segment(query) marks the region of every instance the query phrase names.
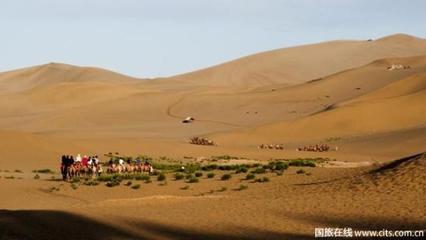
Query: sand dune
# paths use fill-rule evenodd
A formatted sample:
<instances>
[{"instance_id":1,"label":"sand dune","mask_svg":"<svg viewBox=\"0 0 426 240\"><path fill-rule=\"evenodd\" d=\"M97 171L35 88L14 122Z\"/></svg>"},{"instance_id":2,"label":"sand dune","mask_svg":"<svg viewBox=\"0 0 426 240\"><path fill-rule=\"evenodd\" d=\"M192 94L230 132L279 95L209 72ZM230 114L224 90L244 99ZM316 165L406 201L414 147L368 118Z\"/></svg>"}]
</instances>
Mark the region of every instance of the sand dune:
<instances>
[{"instance_id":1,"label":"sand dune","mask_svg":"<svg viewBox=\"0 0 426 240\"><path fill-rule=\"evenodd\" d=\"M173 79L186 82L188 81L195 85L247 88L252 88L266 86L276 84L296 84L319 78L351 68L358 67L380 58L397 57L402 57L426 54L426 40L402 34L397 34L373 41L335 41L276 50L257 54L226 63L206 69L174 77Z\"/></svg>"},{"instance_id":2,"label":"sand dune","mask_svg":"<svg viewBox=\"0 0 426 240\"><path fill-rule=\"evenodd\" d=\"M342 138L367 136L421 127L424 123L424 107L421 103L425 99L423 88L426 58L418 55L426 52L426 40L405 35L395 35L373 41L336 41L283 49L257 54L204 70L165 79L143 81L97 68L87 68L55 63L0 74L0 128L10 131L34 133L60 139L66 137L64 141L77 142L82 138L91 139L93 152L95 147L103 146L102 149L114 148L117 144L112 138L128 143L130 138L139 143L152 153L163 152L157 147L163 142L185 146L181 151L171 147L165 154L182 156L186 150L202 156L204 149L184 145L189 137L197 135L209 135L219 143L219 147L208 152L227 152L251 155L265 159L269 153L255 153L247 148L259 143L270 142L283 142L291 145L297 142L314 142L332 137ZM410 69L394 71L385 70L392 64L406 64ZM192 125L182 125L180 121L187 116L193 116L196 120ZM134 147L123 148L132 152L136 151ZM77 143L75 152L82 146ZM371 117L373 113L381 117ZM399 108L400 112L391 110Z\"/></svg>"},{"instance_id":3,"label":"sand dune","mask_svg":"<svg viewBox=\"0 0 426 240\"><path fill-rule=\"evenodd\" d=\"M125 83L136 79L106 70L90 67L79 67L65 64L55 63L50 63L48 64L22 69L6 72L0 74L0 91L3 92L11 91L13 92L22 91L39 87L43 87L54 84L65 83L101 82L113 83L116 82Z\"/></svg>"},{"instance_id":4,"label":"sand dune","mask_svg":"<svg viewBox=\"0 0 426 240\"><path fill-rule=\"evenodd\" d=\"M424 74L426 70L425 57L421 57L397 58L379 60L360 68L332 75L323 79L291 88L294 92L295 99L310 96L318 96L318 103L322 108L317 111L295 119L284 119L280 122L262 126L249 130L244 130L240 133L232 133L217 137L222 141L251 143L265 141L279 142L300 141L318 141L330 138L338 138L365 135L370 135L382 132L389 132L425 126L426 109L422 103L426 101L425 88L426 79ZM392 62L397 62L411 66L413 68L396 73L385 69ZM284 93L289 90L285 89L279 92Z\"/></svg>"},{"instance_id":5,"label":"sand dune","mask_svg":"<svg viewBox=\"0 0 426 240\"><path fill-rule=\"evenodd\" d=\"M306 239L312 237L314 227L352 227L356 229L403 229L424 228L425 155L414 153L425 152L426 131L426 40L402 34L398 34L371 41L335 41L276 50L257 54L206 69L173 77L145 81L105 70L55 63L0 73L0 197L0 239L35 238L140 239L198 238L203 239ZM267 161L286 158L330 158L326 164L318 163L318 167L291 167L282 175L269 171L256 177L266 176L271 181L260 183L245 180L247 173L224 171L233 175L229 181L221 181L219 176L225 172L217 170L214 180L203 176L197 184L174 180L171 172L167 175L167 182L161 183L154 178L150 184L139 181L141 189L137 190L125 186L113 187L80 185L75 189L60 180L59 174L41 174L41 179L35 180L32 170L48 168L58 171L61 154L98 154L103 162L110 160L103 154L116 151L125 156L145 155L170 161L224 164ZM296 147L320 142L339 147L339 151L319 152L295 151ZM188 139L193 136L207 137L217 142L218 146L204 146L189 144ZM284 150L258 149L257 144L284 144ZM180 121L189 115L195 118L194 123L184 124ZM400 64L409 68L387 70L391 64ZM212 156L224 156L223 160L212 160ZM46 235L46 229L52 229L52 235ZM243 184L249 187L242 192ZM388 161L411 155L396 161Z\"/></svg>"}]
</instances>

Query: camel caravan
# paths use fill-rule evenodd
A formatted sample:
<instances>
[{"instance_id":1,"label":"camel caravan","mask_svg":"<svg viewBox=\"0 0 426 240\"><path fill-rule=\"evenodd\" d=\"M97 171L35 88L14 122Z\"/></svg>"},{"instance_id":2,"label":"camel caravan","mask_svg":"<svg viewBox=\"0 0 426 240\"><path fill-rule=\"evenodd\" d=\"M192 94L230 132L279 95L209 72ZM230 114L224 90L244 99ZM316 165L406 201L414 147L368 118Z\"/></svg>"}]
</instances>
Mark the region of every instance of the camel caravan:
<instances>
[{"instance_id":1,"label":"camel caravan","mask_svg":"<svg viewBox=\"0 0 426 240\"><path fill-rule=\"evenodd\" d=\"M88 177L95 178L100 176L104 171L100 162L98 156L89 156L85 155L82 157L79 153L75 158L70 155L63 155L61 159L61 164L60 168L62 176L64 181L82 177ZM129 160L125 161L121 157L118 161L114 161L111 159L108 163L106 172L110 174L117 174L128 173L133 174L146 172L150 174L154 174L154 170L152 164L147 161L143 162L138 158L134 161Z\"/></svg>"},{"instance_id":2,"label":"camel caravan","mask_svg":"<svg viewBox=\"0 0 426 240\"><path fill-rule=\"evenodd\" d=\"M325 152L330 151L331 147L326 144L315 144L317 145L313 145L301 147L297 148L297 151L303 151L320 152ZM338 149L336 145L335 150L336 152Z\"/></svg>"},{"instance_id":3,"label":"camel caravan","mask_svg":"<svg viewBox=\"0 0 426 240\"><path fill-rule=\"evenodd\" d=\"M206 138L195 137L191 137L193 138L190 138L190 142L189 142L190 144L201 145L214 146L216 145L215 142Z\"/></svg>"},{"instance_id":4,"label":"camel caravan","mask_svg":"<svg viewBox=\"0 0 426 240\"><path fill-rule=\"evenodd\" d=\"M410 66L406 66L401 64L393 64L387 67L388 72L389 71L396 70L401 70L410 69Z\"/></svg>"},{"instance_id":5,"label":"camel caravan","mask_svg":"<svg viewBox=\"0 0 426 240\"><path fill-rule=\"evenodd\" d=\"M260 144L258 147L258 149L271 149L280 150L284 150L284 148L283 144Z\"/></svg>"}]
</instances>

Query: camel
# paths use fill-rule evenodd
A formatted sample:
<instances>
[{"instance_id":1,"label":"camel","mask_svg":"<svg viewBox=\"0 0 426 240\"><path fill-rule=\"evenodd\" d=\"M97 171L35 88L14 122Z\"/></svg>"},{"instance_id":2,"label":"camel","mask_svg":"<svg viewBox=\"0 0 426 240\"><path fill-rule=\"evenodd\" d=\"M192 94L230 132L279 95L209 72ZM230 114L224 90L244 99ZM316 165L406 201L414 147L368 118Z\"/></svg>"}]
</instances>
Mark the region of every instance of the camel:
<instances>
[{"instance_id":1,"label":"camel","mask_svg":"<svg viewBox=\"0 0 426 240\"><path fill-rule=\"evenodd\" d=\"M322 144L318 145L319 144L315 145L305 146L302 148L297 148L297 151L306 151L321 152L325 152L330 150L330 148L329 146L325 144Z\"/></svg>"},{"instance_id":2,"label":"camel","mask_svg":"<svg viewBox=\"0 0 426 240\"><path fill-rule=\"evenodd\" d=\"M271 149L280 150L284 150L284 146L281 144L275 144L277 145L269 144L262 144L258 145L258 148L261 149Z\"/></svg>"},{"instance_id":3,"label":"camel","mask_svg":"<svg viewBox=\"0 0 426 240\"><path fill-rule=\"evenodd\" d=\"M80 169L80 174L81 174L86 177L90 176L91 175L91 171L92 171L90 166L88 164L87 166L83 165L82 165Z\"/></svg>"},{"instance_id":4,"label":"camel","mask_svg":"<svg viewBox=\"0 0 426 240\"><path fill-rule=\"evenodd\" d=\"M125 172L126 168L127 167L123 164L118 164L117 167L117 172L120 174L124 172Z\"/></svg>"},{"instance_id":5,"label":"camel","mask_svg":"<svg viewBox=\"0 0 426 240\"><path fill-rule=\"evenodd\" d=\"M107 173L115 173L117 172L117 168L116 164L111 161L110 162L110 163L107 169Z\"/></svg>"},{"instance_id":6,"label":"camel","mask_svg":"<svg viewBox=\"0 0 426 240\"><path fill-rule=\"evenodd\" d=\"M192 144L199 145L210 145L208 146L217 145L214 142L214 141L204 138L194 137L193 136L190 140L191 145Z\"/></svg>"},{"instance_id":7,"label":"camel","mask_svg":"<svg viewBox=\"0 0 426 240\"><path fill-rule=\"evenodd\" d=\"M147 162L143 164L142 167L142 172L149 172L147 173L152 174L154 173L154 169L152 165L153 164L151 164Z\"/></svg>"},{"instance_id":8,"label":"camel","mask_svg":"<svg viewBox=\"0 0 426 240\"><path fill-rule=\"evenodd\" d=\"M134 173L135 168L136 167L132 165L134 164L129 163L127 165L126 163L125 170L126 172L130 173Z\"/></svg>"},{"instance_id":9,"label":"camel","mask_svg":"<svg viewBox=\"0 0 426 240\"><path fill-rule=\"evenodd\" d=\"M401 70L410 69L410 66L406 66L401 64L393 64L389 66L388 65L387 70L391 71L394 70Z\"/></svg>"},{"instance_id":10,"label":"camel","mask_svg":"<svg viewBox=\"0 0 426 240\"><path fill-rule=\"evenodd\" d=\"M70 166L69 166L67 174L68 175L70 179L76 178L80 178L81 164L80 162L76 162L74 163Z\"/></svg>"}]
</instances>

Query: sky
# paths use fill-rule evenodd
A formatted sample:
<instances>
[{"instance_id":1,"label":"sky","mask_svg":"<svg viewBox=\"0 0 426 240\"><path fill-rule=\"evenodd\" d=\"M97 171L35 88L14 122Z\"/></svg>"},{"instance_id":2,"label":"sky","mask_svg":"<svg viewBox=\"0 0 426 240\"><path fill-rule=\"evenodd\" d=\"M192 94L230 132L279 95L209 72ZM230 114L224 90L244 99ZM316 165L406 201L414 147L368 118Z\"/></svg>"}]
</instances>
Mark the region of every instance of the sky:
<instances>
[{"instance_id":1,"label":"sky","mask_svg":"<svg viewBox=\"0 0 426 240\"><path fill-rule=\"evenodd\" d=\"M426 38L426 1L422 0L280 0L30 0L0 0L0 71L4 71L52 62L59 62L82 66L96 66L136 77L146 78L170 76L196 70L262 51L338 39L362 39L377 38L396 33L405 33L419 37Z\"/></svg>"}]
</instances>

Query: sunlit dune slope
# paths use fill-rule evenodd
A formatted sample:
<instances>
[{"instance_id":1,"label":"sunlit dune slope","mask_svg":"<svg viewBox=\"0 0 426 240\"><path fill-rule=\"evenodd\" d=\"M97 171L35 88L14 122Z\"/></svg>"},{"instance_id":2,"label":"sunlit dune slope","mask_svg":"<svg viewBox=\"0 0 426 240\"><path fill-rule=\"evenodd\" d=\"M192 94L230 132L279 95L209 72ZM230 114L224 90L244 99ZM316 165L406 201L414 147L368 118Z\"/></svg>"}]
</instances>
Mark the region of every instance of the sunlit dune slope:
<instances>
[{"instance_id":1,"label":"sunlit dune slope","mask_svg":"<svg viewBox=\"0 0 426 240\"><path fill-rule=\"evenodd\" d=\"M365 135L422 127L426 124L426 100L426 64L425 57L417 57L415 58L404 58L384 60L372 63L373 66L382 66L382 70L387 74L371 74L365 79L359 79L365 82L357 82L364 85L380 83L374 90L366 92L364 94L347 99L341 97L341 100L325 106L323 110L292 121L282 121L257 127L250 130L244 130L229 135L223 134L221 139L232 141L239 139L243 142L256 142L264 140L276 141L305 140L316 141L332 137L345 137ZM413 66L413 69L394 71L384 70L386 63L395 62ZM352 71L345 73L339 74L339 79L346 81L348 86L356 87L352 83L357 78ZM344 95L349 93L342 90L346 87L342 87L331 89L334 83L327 84L331 94L335 93ZM322 81L331 82L335 76L316 82L317 85ZM400 74L407 73L403 78ZM367 68L372 66L367 64Z\"/></svg>"},{"instance_id":2,"label":"sunlit dune slope","mask_svg":"<svg viewBox=\"0 0 426 240\"><path fill-rule=\"evenodd\" d=\"M188 81L196 85L247 88L252 88L276 84L296 84L322 77L351 68L358 67L380 58L398 57L402 57L426 54L426 40L402 34L397 34L373 41L334 41L275 50L256 54L205 69L173 77L172 79L186 82Z\"/></svg>"}]
</instances>

